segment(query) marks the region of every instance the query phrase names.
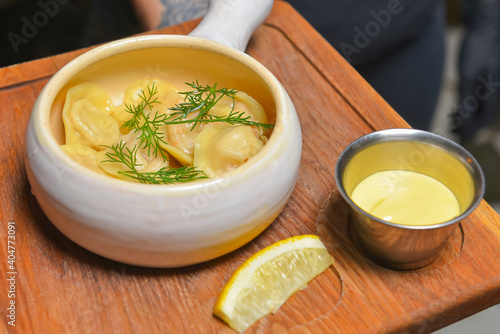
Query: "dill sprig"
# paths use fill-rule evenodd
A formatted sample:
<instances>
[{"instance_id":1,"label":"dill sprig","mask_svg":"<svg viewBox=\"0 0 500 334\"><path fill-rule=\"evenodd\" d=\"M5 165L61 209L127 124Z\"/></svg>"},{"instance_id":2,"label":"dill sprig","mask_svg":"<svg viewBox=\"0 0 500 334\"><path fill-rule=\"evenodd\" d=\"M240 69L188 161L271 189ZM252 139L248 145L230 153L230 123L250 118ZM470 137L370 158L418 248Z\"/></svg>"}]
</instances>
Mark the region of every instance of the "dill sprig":
<instances>
[{"instance_id":1,"label":"dill sprig","mask_svg":"<svg viewBox=\"0 0 500 334\"><path fill-rule=\"evenodd\" d=\"M122 163L128 169L124 171L118 171L117 173L136 180L141 183L152 184L162 184L183 183L205 178L208 178L203 172L189 166L185 166L178 168L170 168L164 167L155 172L141 172L137 170L137 166L141 166L141 164L137 164L136 154L139 147L135 145L131 150L126 146L126 142L121 141L113 146L104 146L112 151L110 152L106 152L107 160L101 161L102 163L106 162L115 163Z\"/></svg>"},{"instance_id":2,"label":"dill sprig","mask_svg":"<svg viewBox=\"0 0 500 334\"><path fill-rule=\"evenodd\" d=\"M168 144L163 138L164 134L158 130L161 126L188 123L193 123L191 131L195 128L196 124L203 123L224 122L232 125L236 124L254 126L269 129L273 128L274 124L261 123L250 120L250 116L245 116L244 112L234 112L236 90L224 88L217 89L217 82L212 86L207 85L203 86L197 82L185 83L195 90L178 93L184 96L184 102L176 105L169 109L175 112L168 114L161 114L154 110L155 105L160 104L157 97L158 89L154 81L151 86L147 85L147 91L139 90L140 104L134 105L125 104L125 111L131 114L131 118L124 123L121 128L131 131L140 132L138 136L139 144L129 149L123 141L111 146L104 146L112 151L105 153L108 159L100 162L122 163L128 170L116 172L142 183L153 184L166 184L187 182L208 177L203 172L189 166L178 168L172 168L164 167L155 172L141 172L137 170L138 163L136 158L139 148L146 150L149 157L152 153L156 159L160 153L164 161L168 161L168 153L162 149L161 143ZM224 96L231 97L233 101L230 113L224 116L212 115L208 113ZM192 119L186 119L189 114L195 112L199 113Z\"/></svg>"},{"instance_id":3,"label":"dill sprig","mask_svg":"<svg viewBox=\"0 0 500 334\"><path fill-rule=\"evenodd\" d=\"M221 88L217 90L217 82L213 86L207 85L203 86L198 81L185 84L195 89L191 91L179 92L179 94L184 95L184 102L169 108L173 113L163 119L165 125L185 123L193 123L191 130L199 123L225 122L232 125L237 124L254 126L269 129L274 128L273 124L262 123L249 120L250 116L244 117L244 112L234 112L235 100L235 96L238 91L234 89ZM233 101L229 115L223 116L218 116L209 114L210 109L216 105L224 96L230 97ZM198 112L197 116L192 119L186 120L187 116L194 112Z\"/></svg>"},{"instance_id":4,"label":"dill sprig","mask_svg":"<svg viewBox=\"0 0 500 334\"><path fill-rule=\"evenodd\" d=\"M192 129L194 129L196 124L209 117L208 113L212 107L213 107L225 96L230 97L233 101L231 112L234 110L234 106L235 96L237 92L235 89L229 89L225 88L217 89L217 82L212 86L206 85L202 87L196 79L196 82L186 83L186 84L194 89L193 91L179 92L179 94L184 95L184 102L176 105L169 109L173 111L170 118L173 118L173 121L177 121L184 120L190 113L197 112L199 113L190 121L194 122Z\"/></svg>"},{"instance_id":5,"label":"dill sprig","mask_svg":"<svg viewBox=\"0 0 500 334\"><path fill-rule=\"evenodd\" d=\"M274 127L274 124L262 123L250 120L250 116L244 116L245 112L239 112L231 111L228 115L220 116L216 115L206 114L205 119L183 119L168 121L172 116L166 118L161 124L170 125L188 123L206 123L224 122L233 125L237 124L242 125L246 125L260 127L266 129L270 129Z\"/></svg>"},{"instance_id":6,"label":"dill sprig","mask_svg":"<svg viewBox=\"0 0 500 334\"><path fill-rule=\"evenodd\" d=\"M158 94L158 89L154 81L151 86L147 85L147 93L141 89L139 92L141 103L137 105L131 105L125 104L125 111L132 114L132 117L122 125L123 129L127 128L129 131L133 130L140 133L139 137L140 145L143 149L147 149L148 155L152 154L156 157L160 154L164 161L168 161L168 154L161 148L160 143L164 143L167 144L163 138L163 133L159 131L159 126L165 115L158 115L157 110L151 118L155 104L160 104L156 95Z\"/></svg>"}]
</instances>

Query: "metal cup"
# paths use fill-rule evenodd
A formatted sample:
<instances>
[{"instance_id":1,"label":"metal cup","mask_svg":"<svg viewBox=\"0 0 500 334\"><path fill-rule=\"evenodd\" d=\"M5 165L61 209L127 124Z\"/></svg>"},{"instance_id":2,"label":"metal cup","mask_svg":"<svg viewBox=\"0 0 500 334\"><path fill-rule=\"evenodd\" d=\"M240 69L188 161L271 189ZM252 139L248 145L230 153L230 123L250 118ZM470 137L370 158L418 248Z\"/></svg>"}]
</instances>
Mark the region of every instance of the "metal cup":
<instances>
[{"instance_id":1,"label":"metal cup","mask_svg":"<svg viewBox=\"0 0 500 334\"><path fill-rule=\"evenodd\" d=\"M458 144L441 136L429 132L411 129L390 129L371 133L355 140L341 153L336 165L335 176L338 189L351 208L352 213L350 223L353 237L363 253L375 262L385 267L404 270L422 268L435 260L446 241L461 220L470 214L480 202L484 194L485 182L483 173L478 163L471 154ZM431 177L441 182L453 192L459 202L460 215L448 221L424 226L403 225L385 221L370 214L355 204L350 197L355 187L365 178L377 172L386 170L405 170L417 172Z\"/></svg>"}]
</instances>

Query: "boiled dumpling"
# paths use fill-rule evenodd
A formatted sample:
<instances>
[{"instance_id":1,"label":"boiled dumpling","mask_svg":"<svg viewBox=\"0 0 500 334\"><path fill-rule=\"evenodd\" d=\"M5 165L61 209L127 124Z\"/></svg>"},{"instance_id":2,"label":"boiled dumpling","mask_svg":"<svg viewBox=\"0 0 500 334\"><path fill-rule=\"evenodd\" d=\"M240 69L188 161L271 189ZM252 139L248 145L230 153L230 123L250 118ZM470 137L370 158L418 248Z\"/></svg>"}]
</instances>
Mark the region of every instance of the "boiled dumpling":
<instances>
[{"instance_id":1,"label":"boiled dumpling","mask_svg":"<svg viewBox=\"0 0 500 334\"><path fill-rule=\"evenodd\" d=\"M196 139L194 153L194 166L203 171L208 177L214 177L225 173L236 168L258 153L262 148L264 144L262 140L255 136L251 126L234 126L226 127L214 126L206 128L200 132Z\"/></svg>"},{"instance_id":2,"label":"boiled dumpling","mask_svg":"<svg viewBox=\"0 0 500 334\"><path fill-rule=\"evenodd\" d=\"M243 117L250 117L249 120L261 123L268 123L267 115L261 105L253 98L244 92L238 91L235 95L234 102L231 97L225 96L221 98L215 106L210 109L209 114L216 116L228 116L232 111L235 113L239 113L243 112ZM221 122L215 122L213 123L208 123L201 125L200 131L204 128L216 125L219 126L225 124ZM263 129L259 127L251 127L257 136L263 135Z\"/></svg>"},{"instance_id":3,"label":"boiled dumpling","mask_svg":"<svg viewBox=\"0 0 500 334\"><path fill-rule=\"evenodd\" d=\"M247 114L250 114L252 116L251 119L257 122L262 123L268 123L268 119L266 114L262 106L253 98L247 94L243 92L239 91L236 95L235 108L233 108L237 111L243 111Z\"/></svg>"},{"instance_id":4,"label":"boiled dumpling","mask_svg":"<svg viewBox=\"0 0 500 334\"><path fill-rule=\"evenodd\" d=\"M159 79L145 79L133 82L125 91L123 101L121 105L113 109L112 116L119 124L123 124L132 118L132 114L126 111L126 106L137 106L143 104L143 99L141 96L149 97L148 87L153 90L153 84L157 91L153 98L159 103L153 103L153 114L149 115L151 111L147 107L145 111L151 119L157 112L158 115L169 114L172 112L168 109L176 104L181 103L183 99L176 88L171 84ZM122 134L128 133L129 129L123 127Z\"/></svg>"},{"instance_id":5,"label":"boiled dumpling","mask_svg":"<svg viewBox=\"0 0 500 334\"><path fill-rule=\"evenodd\" d=\"M83 145L79 144L74 144L72 145L60 145L61 149L68 155L72 157L76 162L98 173L103 174L107 174L98 166L96 158L97 151L93 149Z\"/></svg>"},{"instance_id":6,"label":"boiled dumpling","mask_svg":"<svg viewBox=\"0 0 500 334\"><path fill-rule=\"evenodd\" d=\"M180 165L191 166L202 171L209 177L221 175L238 167L257 154L267 142L268 131L260 127L217 121L196 123L191 121L199 116L199 110L189 113L184 120L192 123L163 124L178 121L177 117L183 114L171 109L186 102L184 93L180 93L176 87L165 81L153 78L135 81L125 90L121 105L115 107L107 94L94 84L86 83L74 87L68 90L63 110L63 120L65 128L66 142L60 148L79 163L99 173L130 181L148 182L145 178L154 177L145 173L155 173L163 168L176 168ZM265 112L258 102L244 92L237 92L234 97L222 96L210 110L205 120L239 114L251 121L267 124L268 120ZM114 155L117 148L123 148L126 155L133 152L134 167L121 161L125 158L130 164L130 157L119 157ZM153 135L161 138L155 140L156 144L149 147L140 141L144 130L149 141ZM153 86L156 92L151 100L156 102L151 107L141 108L149 97ZM144 112L136 118L138 122L132 125L127 123L134 115L130 108ZM157 123L149 123L149 129L140 128L147 120L152 121L156 116ZM152 153L157 149L163 150L161 155Z\"/></svg>"},{"instance_id":7,"label":"boiled dumpling","mask_svg":"<svg viewBox=\"0 0 500 334\"><path fill-rule=\"evenodd\" d=\"M193 155L189 154L178 148L165 142L160 142L159 144L161 148L168 152L174 159L182 165L185 166L192 165L193 163Z\"/></svg>"},{"instance_id":8,"label":"boiled dumpling","mask_svg":"<svg viewBox=\"0 0 500 334\"><path fill-rule=\"evenodd\" d=\"M166 140L169 144L161 146L175 157L183 165L193 164L193 158L195 142L199 133L204 129L215 126L221 128L233 126L225 122L211 122L209 123L197 124L193 127L194 123L185 123L174 125L167 125L166 128L167 135ZM237 92L234 99L228 96L224 96L207 112L211 115L224 117L229 115L233 111L238 113L243 112L243 117L249 116L251 121L255 121L261 123L267 123L267 117L263 109L258 102L244 92ZM256 137L263 136L263 130L259 127L251 127ZM199 112L193 112L188 115L187 120L192 119L198 116Z\"/></svg>"},{"instance_id":9,"label":"boiled dumpling","mask_svg":"<svg viewBox=\"0 0 500 334\"><path fill-rule=\"evenodd\" d=\"M166 137L166 141L169 145L174 147L183 152L186 156L190 156L192 161L193 152L194 150L195 140L199 132L200 127L197 123L193 128L194 123L180 123L182 124L169 125L165 126L167 135ZM189 120L195 118L198 114L198 112L192 112L184 119ZM164 147L169 153L173 154L168 147Z\"/></svg>"},{"instance_id":10,"label":"boiled dumpling","mask_svg":"<svg viewBox=\"0 0 500 334\"><path fill-rule=\"evenodd\" d=\"M234 109L233 106L233 100L231 97L225 96L220 99L215 106L210 109L209 113L215 115L221 116L230 114L229 113L232 109L236 112L243 112L245 116L250 116L252 120L261 123L267 123L268 121L267 116L264 110L260 104L254 99L250 96L243 92L239 91L235 94L234 103Z\"/></svg>"},{"instance_id":11,"label":"boiled dumpling","mask_svg":"<svg viewBox=\"0 0 500 334\"><path fill-rule=\"evenodd\" d=\"M141 131L132 131L127 134L121 136L117 141L118 144L125 143L124 151L128 150L133 151L135 148L135 156L136 162L134 167L137 171L142 173L149 172L155 172L169 165L168 161L164 161L160 153L156 158L153 154L148 155L147 149L143 149L140 145L140 139ZM127 179L129 178L117 172L121 171L130 171L130 169L121 162L108 162L110 159L107 154L111 154L113 152L111 148L106 148L105 150L98 152L96 157L99 165L103 170L109 174L118 178Z\"/></svg>"},{"instance_id":12,"label":"boiled dumpling","mask_svg":"<svg viewBox=\"0 0 500 334\"><path fill-rule=\"evenodd\" d=\"M66 145L83 145L97 150L102 149L102 145L111 145L115 143L119 135L119 124L110 116L110 112L114 107L106 93L96 85L88 83L83 83L68 90L63 110L63 121L65 129Z\"/></svg>"}]
</instances>

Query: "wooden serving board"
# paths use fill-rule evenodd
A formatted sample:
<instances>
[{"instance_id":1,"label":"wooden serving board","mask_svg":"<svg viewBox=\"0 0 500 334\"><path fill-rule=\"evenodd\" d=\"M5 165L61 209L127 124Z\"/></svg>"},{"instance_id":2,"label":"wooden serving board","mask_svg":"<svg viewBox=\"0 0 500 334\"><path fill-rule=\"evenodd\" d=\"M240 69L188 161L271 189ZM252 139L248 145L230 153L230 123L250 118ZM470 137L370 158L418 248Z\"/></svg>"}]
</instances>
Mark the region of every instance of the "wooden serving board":
<instances>
[{"instance_id":1,"label":"wooden serving board","mask_svg":"<svg viewBox=\"0 0 500 334\"><path fill-rule=\"evenodd\" d=\"M420 270L401 272L385 269L372 263L359 253L349 237L347 206L337 192L334 177L334 166L341 151L353 140L374 130L408 126L389 106L293 8L279 0L264 25L257 30L250 42L248 53L269 68L283 84L296 106L303 132L303 155L298 183L288 204L275 222L257 238L240 249L210 262L179 269L148 269L121 264L90 253L64 237L46 218L31 193L24 167L24 134L31 108L42 87L60 67L86 50L77 51L0 69L0 104L2 108L0 122L1 151L0 265L2 276L0 282L0 332L11 333L229 333L235 332L211 314L219 291L237 267L258 250L287 237L304 234L318 234L336 260L334 265L289 299L276 314L267 316L250 328L247 333L387 333L391 332L424 333L432 331L500 302L500 218L484 200L474 213L462 222L435 263ZM182 25L161 30L162 33L186 34L198 23L194 21ZM8 248L9 225L15 228L15 254ZM15 327L8 324L9 304L15 301ZM9 256L14 254L16 262L8 263Z\"/></svg>"}]
</instances>

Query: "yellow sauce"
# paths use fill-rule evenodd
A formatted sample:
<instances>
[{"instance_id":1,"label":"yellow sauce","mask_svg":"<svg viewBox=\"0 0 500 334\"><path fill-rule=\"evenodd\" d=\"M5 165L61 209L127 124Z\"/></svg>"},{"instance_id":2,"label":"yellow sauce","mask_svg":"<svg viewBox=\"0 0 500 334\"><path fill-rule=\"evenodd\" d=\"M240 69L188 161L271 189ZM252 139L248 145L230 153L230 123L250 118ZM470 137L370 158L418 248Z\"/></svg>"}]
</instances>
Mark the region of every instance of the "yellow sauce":
<instances>
[{"instance_id":1,"label":"yellow sauce","mask_svg":"<svg viewBox=\"0 0 500 334\"><path fill-rule=\"evenodd\" d=\"M440 182L433 178L416 172L401 170L389 170L375 173L361 181L354 189L351 198L360 208L374 216L389 222L406 225L429 225L444 222L460 215L460 209L458 201L452 191Z\"/></svg>"}]
</instances>

